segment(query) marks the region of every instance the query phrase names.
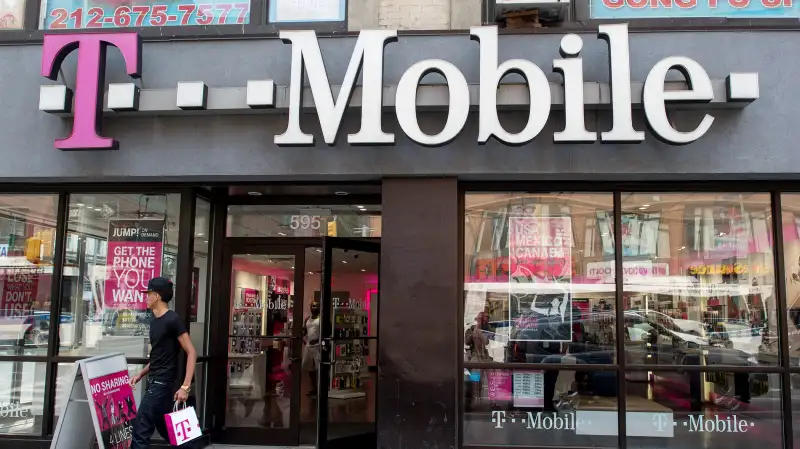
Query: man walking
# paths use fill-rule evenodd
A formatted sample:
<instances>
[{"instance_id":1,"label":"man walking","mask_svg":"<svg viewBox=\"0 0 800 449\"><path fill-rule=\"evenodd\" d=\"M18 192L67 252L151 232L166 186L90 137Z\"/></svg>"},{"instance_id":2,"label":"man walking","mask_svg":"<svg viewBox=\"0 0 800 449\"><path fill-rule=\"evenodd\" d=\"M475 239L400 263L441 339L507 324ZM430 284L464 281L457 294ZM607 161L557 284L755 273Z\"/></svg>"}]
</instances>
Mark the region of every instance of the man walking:
<instances>
[{"instance_id":1,"label":"man walking","mask_svg":"<svg viewBox=\"0 0 800 449\"><path fill-rule=\"evenodd\" d=\"M145 292L147 305L154 315L150 325L149 335L151 348L150 355L150 363L138 374L130 380L132 387L146 375L150 375L147 389L144 394L134 422L131 449L144 449L149 448L153 431L157 430L164 440L169 440L164 416L172 411L174 402L186 403L195 368L196 353L184 324L178 314L168 308L168 303L173 299L173 283L165 278L160 277L151 279ZM178 368L178 360L181 347L187 355L186 372L183 382L179 389L175 390L175 379Z\"/></svg>"}]
</instances>

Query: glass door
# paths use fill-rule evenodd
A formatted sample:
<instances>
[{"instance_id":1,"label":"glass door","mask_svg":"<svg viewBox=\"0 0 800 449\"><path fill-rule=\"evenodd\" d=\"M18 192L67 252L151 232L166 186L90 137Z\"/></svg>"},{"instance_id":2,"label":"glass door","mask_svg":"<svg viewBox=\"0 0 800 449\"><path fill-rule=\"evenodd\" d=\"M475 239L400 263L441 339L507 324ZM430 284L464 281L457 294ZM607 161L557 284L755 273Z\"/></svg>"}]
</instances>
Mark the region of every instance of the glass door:
<instances>
[{"instance_id":1,"label":"glass door","mask_svg":"<svg viewBox=\"0 0 800 449\"><path fill-rule=\"evenodd\" d=\"M233 444L298 445L300 361L302 326L295 325L295 316L302 320L304 251L302 247L261 246L241 248L237 246L227 248L224 257L224 273L228 274L230 296L227 312L227 389L224 410L217 410L224 417L225 441Z\"/></svg>"},{"instance_id":2,"label":"glass door","mask_svg":"<svg viewBox=\"0 0 800 449\"><path fill-rule=\"evenodd\" d=\"M323 243L323 270L320 307L321 349L319 376L318 422L317 447L327 449L345 448L349 449L376 448L376 394L378 345L377 336L379 297L379 243L360 240L326 237Z\"/></svg>"}]
</instances>

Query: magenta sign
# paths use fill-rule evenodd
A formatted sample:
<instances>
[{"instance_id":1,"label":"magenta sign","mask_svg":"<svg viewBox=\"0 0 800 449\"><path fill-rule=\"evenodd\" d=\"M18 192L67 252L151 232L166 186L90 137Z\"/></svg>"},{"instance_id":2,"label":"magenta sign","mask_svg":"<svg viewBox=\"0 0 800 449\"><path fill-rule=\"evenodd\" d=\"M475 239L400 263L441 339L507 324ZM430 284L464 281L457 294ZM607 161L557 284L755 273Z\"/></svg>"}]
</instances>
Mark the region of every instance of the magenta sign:
<instances>
[{"instance_id":1,"label":"magenta sign","mask_svg":"<svg viewBox=\"0 0 800 449\"><path fill-rule=\"evenodd\" d=\"M141 40L137 33L122 33L104 34L89 33L85 34L54 34L44 36L42 55L42 76L56 81L64 59L73 51L78 50L78 58L73 111L73 130L69 137L55 140L54 147L63 150L97 150L118 149L118 142L111 138L102 136L102 116L105 73L106 51L108 46L117 47L121 52L125 61L127 74L137 79L141 74Z\"/></svg>"}]
</instances>

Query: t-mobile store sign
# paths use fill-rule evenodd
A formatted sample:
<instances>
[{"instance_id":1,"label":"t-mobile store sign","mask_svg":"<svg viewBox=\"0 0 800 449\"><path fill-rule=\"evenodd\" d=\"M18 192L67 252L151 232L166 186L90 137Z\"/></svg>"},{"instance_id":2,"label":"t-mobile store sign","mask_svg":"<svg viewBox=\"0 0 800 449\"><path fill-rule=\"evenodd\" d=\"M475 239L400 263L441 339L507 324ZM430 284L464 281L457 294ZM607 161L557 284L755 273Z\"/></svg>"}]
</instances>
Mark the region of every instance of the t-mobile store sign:
<instances>
[{"instance_id":1,"label":"t-mobile store sign","mask_svg":"<svg viewBox=\"0 0 800 449\"><path fill-rule=\"evenodd\" d=\"M632 117L634 102L644 110L647 126L656 138L673 145L688 144L707 134L715 119L707 113L692 129L677 130L667 110L668 104L750 103L759 97L758 73L731 73L726 79L727 93L715 92L715 84L700 63L686 56L669 56L655 63L634 96L632 90L628 28L626 24L607 24L598 26L598 38L607 42L609 55L609 83L584 83L582 52L584 39L578 34L566 34L556 50L562 57L553 60L550 69L562 78L564 88L550 83L542 68L528 60L512 59L500 63L497 26L483 26L471 28L471 38L478 42L479 85L472 89L461 70L448 61L437 59L424 60L413 63L390 90L384 84L384 47L398 38L396 30L365 30L360 33L339 91L338 98L334 98L316 35L313 31L282 31L279 38L292 46L287 106L288 123L284 133L274 136L274 144L287 146L314 145L315 137L302 129L304 74L307 78L324 141L330 145L335 145L344 113L355 90L357 80L362 79L360 102L360 130L347 136L347 143L355 145L382 145L395 143L395 134L383 131L384 110L393 107L399 127L410 140L425 146L447 145L464 130L472 106L478 106L477 143L484 144L493 138L505 144L518 145L530 142L544 129L554 105L565 109L564 128L550 136L556 143L639 143L645 140L644 130L634 128ZM56 86L62 110L43 107L43 103L50 105L45 88L40 93L40 110L64 112L71 107L74 112L71 136L55 141L55 147L64 150L118 148L115 139L102 135L102 123L106 50L108 46L118 47L125 61L127 74L137 79L142 73L142 50L140 37L134 33L108 34L53 34L44 37L41 75L56 81L64 59L73 51L79 52L73 107L71 101L72 90ZM445 78L448 100L440 105L447 113L446 123L440 132L431 134L422 130L417 117L418 89L424 75L436 72ZM519 107L522 93L497 95L503 79L511 73L522 75L527 85L529 99L527 125L519 132L508 132L498 119L498 105L511 106L505 97L514 96ZM205 83L179 83L175 110L207 109L209 92ZM275 83L270 80L247 81L247 106L251 108L275 108ZM611 109L611 129L599 132L587 130L584 111L590 98L597 105ZM123 106L108 107L116 111L139 111L139 87L129 82L109 90L108 101L124 97ZM685 85L666 85L667 72L674 71L683 75ZM393 105L383 102L386 93L394 93ZM191 85L182 91L181 84Z\"/></svg>"}]
</instances>

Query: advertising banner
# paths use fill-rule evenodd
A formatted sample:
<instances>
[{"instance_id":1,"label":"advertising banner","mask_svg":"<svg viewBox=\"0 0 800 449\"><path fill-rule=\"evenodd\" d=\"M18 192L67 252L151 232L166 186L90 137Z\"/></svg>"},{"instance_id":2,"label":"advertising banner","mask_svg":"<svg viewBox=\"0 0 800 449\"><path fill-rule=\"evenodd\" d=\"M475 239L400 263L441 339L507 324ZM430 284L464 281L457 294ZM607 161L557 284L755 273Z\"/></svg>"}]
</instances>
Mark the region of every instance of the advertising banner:
<instances>
[{"instance_id":1,"label":"advertising banner","mask_svg":"<svg viewBox=\"0 0 800 449\"><path fill-rule=\"evenodd\" d=\"M572 261L571 255L572 245L571 217L517 217L509 217L509 261L510 267L509 290L509 320L515 328L510 339L516 341L571 341L572 308L571 303ZM537 284L546 287L537 292Z\"/></svg>"},{"instance_id":2,"label":"advertising banner","mask_svg":"<svg viewBox=\"0 0 800 449\"><path fill-rule=\"evenodd\" d=\"M486 374L488 386L488 399L491 401L511 401L512 397L512 372L508 370L488 370Z\"/></svg>"},{"instance_id":3,"label":"advertising banner","mask_svg":"<svg viewBox=\"0 0 800 449\"><path fill-rule=\"evenodd\" d=\"M92 403L92 409L95 414L105 449L128 449L131 443L133 421L136 416L136 408L133 390L129 383L129 374L127 369L120 371L89 379Z\"/></svg>"},{"instance_id":4,"label":"advertising banner","mask_svg":"<svg viewBox=\"0 0 800 449\"><path fill-rule=\"evenodd\" d=\"M246 308L253 308L258 307L258 300L260 292L258 290L247 288L243 288L241 293L242 299L241 307Z\"/></svg>"},{"instance_id":5,"label":"advertising banner","mask_svg":"<svg viewBox=\"0 0 800 449\"><path fill-rule=\"evenodd\" d=\"M241 25L250 23L250 1L230 0L210 0L199 3L189 0L166 0L162 1L144 0L91 0L87 1L67 0L47 0L42 4L43 12L40 27L46 30L71 29L95 29L102 28L111 29L149 27L180 26Z\"/></svg>"},{"instance_id":6,"label":"advertising banner","mask_svg":"<svg viewBox=\"0 0 800 449\"><path fill-rule=\"evenodd\" d=\"M134 389L129 384L129 375L126 357L121 353L114 353L89 358L78 361L59 394L64 394L58 412L58 418L49 449L69 449L94 447L100 449L127 449L131 447L133 422L137 414L137 400L142 391L138 388Z\"/></svg>"},{"instance_id":7,"label":"advertising banner","mask_svg":"<svg viewBox=\"0 0 800 449\"><path fill-rule=\"evenodd\" d=\"M39 276L38 270L14 269L9 269L0 277L3 281L0 299L0 308L4 317L20 317L32 315L36 307L36 302L38 290Z\"/></svg>"},{"instance_id":8,"label":"advertising banner","mask_svg":"<svg viewBox=\"0 0 800 449\"><path fill-rule=\"evenodd\" d=\"M146 289L148 282L153 278L161 275L163 250L164 220L135 220L121 219L109 221L107 264L104 291L104 304L106 309L125 309L142 311L147 309L145 294L141 292Z\"/></svg>"},{"instance_id":9,"label":"advertising banner","mask_svg":"<svg viewBox=\"0 0 800 449\"><path fill-rule=\"evenodd\" d=\"M800 4L791 0L620 0L591 0L591 19L637 19L660 18L800 18Z\"/></svg>"},{"instance_id":10,"label":"advertising banner","mask_svg":"<svg viewBox=\"0 0 800 449\"><path fill-rule=\"evenodd\" d=\"M665 263L654 263L651 261L643 260L641 261L623 261L623 278L627 279L635 277L669 276L669 264ZM604 262L591 262L587 263L586 279L597 280L604 282L614 282L615 278L615 261L606 261Z\"/></svg>"}]
</instances>

